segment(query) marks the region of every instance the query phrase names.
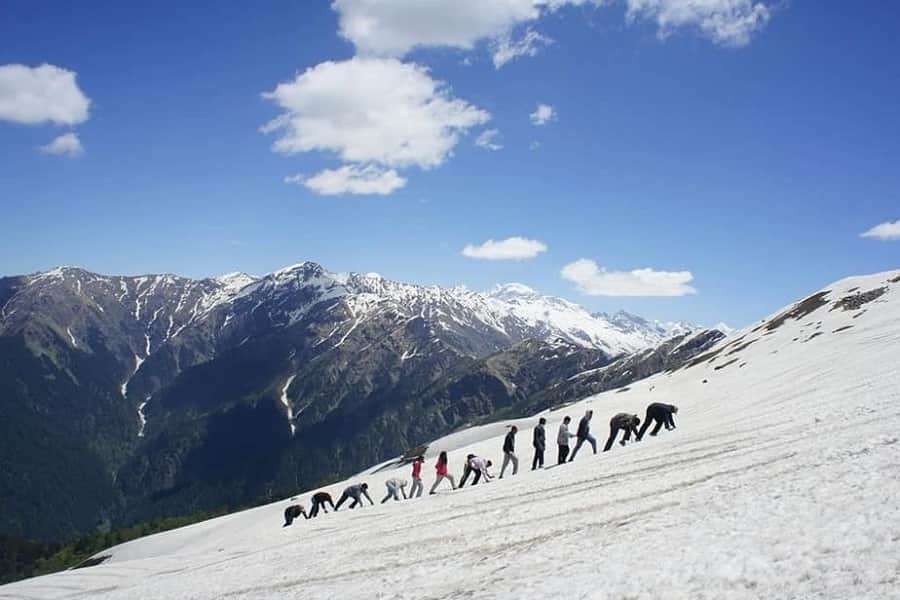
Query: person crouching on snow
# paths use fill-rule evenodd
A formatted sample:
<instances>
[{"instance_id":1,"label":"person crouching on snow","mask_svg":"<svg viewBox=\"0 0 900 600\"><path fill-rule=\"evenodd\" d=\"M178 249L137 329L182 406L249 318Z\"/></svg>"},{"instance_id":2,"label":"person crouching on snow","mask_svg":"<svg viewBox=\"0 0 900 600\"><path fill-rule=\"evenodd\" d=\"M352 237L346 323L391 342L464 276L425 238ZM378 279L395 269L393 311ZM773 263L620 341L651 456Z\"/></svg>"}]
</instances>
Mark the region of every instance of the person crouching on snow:
<instances>
[{"instance_id":1,"label":"person crouching on snow","mask_svg":"<svg viewBox=\"0 0 900 600\"><path fill-rule=\"evenodd\" d=\"M381 503L385 503L392 497L395 501L399 501L401 492L404 500L408 498L407 497L405 490L407 483L405 479L392 478L387 480L385 483L387 490L387 494L381 502Z\"/></svg>"},{"instance_id":2,"label":"person crouching on snow","mask_svg":"<svg viewBox=\"0 0 900 600\"><path fill-rule=\"evenodd\" d=\"M283 526L284 527L290 526L294 520L302 516L307 519L309 518L303 506L299 504L295 504L287 507L284 512L284 516L285 522Z\"/></svg>"},{"instance_id":3,"label":"person crouching on snow","mask_svg":"<svg viewBox=\"0 0 900 600\"><path fill-rule=\"evenodd\" d=\"M348 507L352 509L358 505L362 505L361 498L364 496L373 506L374 504L367 491L368 487L367 483L362 483L349 486L343 492L334 510L337 512L344 502L349 499L353 499L353 503Z\"/></svg>"}]
</instances>

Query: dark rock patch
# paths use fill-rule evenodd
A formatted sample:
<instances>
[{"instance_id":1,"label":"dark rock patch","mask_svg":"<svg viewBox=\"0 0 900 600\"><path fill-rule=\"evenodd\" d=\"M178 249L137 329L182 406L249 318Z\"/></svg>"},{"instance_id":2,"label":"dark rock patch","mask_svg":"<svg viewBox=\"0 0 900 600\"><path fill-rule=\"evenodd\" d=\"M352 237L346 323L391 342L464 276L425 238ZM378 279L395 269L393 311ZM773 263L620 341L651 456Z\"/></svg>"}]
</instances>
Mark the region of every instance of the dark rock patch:
<instances>
[{"instance_id":1,"label":"dark rock patch","mask_svg":"<svg viewBox=\"0 0 900 600\"><path fill-rule=\"evenodd\" d=\"M92 567L101 564L111 558L111 555L107 554L89 558L75 565L72 569L78 569Z\"/></svg>"},{"instance_id":2,"label":"dark rock patch","mask_svg":"<svg viewBox=\"0 0 900 600\"><path fill-rule=\"evenodd\" d=\"M858 292L852 295L848 295L843 297L835 303L831 310L841 308L846 311L853 310L859 310L863 305L876 299L881 296L887 291L887 287L880 287L864 292Z\"/></svg>"},{"instance_id":3,"label":"dark rock patch","mask_svg":"<svg viewBox=\"0 0 900 600\"><path fill-rule=\"evenodd\" d=\"M750 340L740 345L735 347L725 355L727 356L732 355L739 352L744 350L754 343L757 340Z\"/></svg>"},{"instance_id":4,"label":"dark rock patch","mask_svg":"<svg viewBox=\"0 0 900 600\"><path fill-rule=\"evenodd\" d=\"M837 333L843 331L853 328L853 326L851 325L845 325L847 326L843 326L834 330L833 333Z\"/></svg>"},{"instance_id":5,"label":"dark rock patch","mask_svg":"<svg viewBox=\"0 0 900 600\"><path fill-rule=\"evenodd\" d=\"M769 321L765 328L770 331L777 329L789 319L798 320L806 316L827 304L827 297L831 290L827 290L817 293L795 304L789 309Z\"/></svg>"},{"instance_id":6,"label":"dark rock patch","mask_svg":"<svg viewBox=\"0 0 900 600\"><path fill-rule=\"evenodd\" d=\"M720 370L730 365L736 363L740 359L736 358L735 358L725 363L714 368L714 370Z\"/></svg>"}]
</instances>

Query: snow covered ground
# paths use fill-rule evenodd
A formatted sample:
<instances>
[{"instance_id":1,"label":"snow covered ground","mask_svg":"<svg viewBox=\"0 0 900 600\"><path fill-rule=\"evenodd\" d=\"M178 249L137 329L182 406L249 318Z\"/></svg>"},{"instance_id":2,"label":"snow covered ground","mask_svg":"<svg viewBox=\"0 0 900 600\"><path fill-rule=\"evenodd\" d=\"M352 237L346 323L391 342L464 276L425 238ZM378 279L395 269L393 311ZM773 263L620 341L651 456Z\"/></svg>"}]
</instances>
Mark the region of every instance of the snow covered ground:
<instances>
[{"instance_id":1,"label":"snow covered ground","mask_svg":"<svg viewBox=\"0 0 900 600\"><path fill-rule=\"evenodd\" d=\"M649 401L679 404L678 429L594 457L585 446L574 463L530 472L530 437L535 418L521 420L517 446L521 462L519 475L428 498L436 452L449 449L451 472L458 477L467 452L488 456L499 468L504 423L464 431L433 443L426 466L426 495L420 499L349 510L281 527L287 500L114 547L109 561L100 566L52 575L0 587L0 598L17 600L71 598L123 599L406 598L727 598L900 598L900 275L899 271L839 281L820 297L824 304L798 319L771 319L752 330L737 331L718 345L719 353L692 367L639 382L626 391L604 393L549 414L547 459L554 463L556 426L565 413L577 421L587 407L595 409L593 431L602 447L609 417L622 410L642 414ZM368 481L376 504L384 495L383 480L408 473L408 467L351 478ZM841 298L883 287L888 291L868 302L834 306ZM344 484L327 488L337 497ZM307 492L297 499L309 507Z\"/></svg>"}]
</instances>

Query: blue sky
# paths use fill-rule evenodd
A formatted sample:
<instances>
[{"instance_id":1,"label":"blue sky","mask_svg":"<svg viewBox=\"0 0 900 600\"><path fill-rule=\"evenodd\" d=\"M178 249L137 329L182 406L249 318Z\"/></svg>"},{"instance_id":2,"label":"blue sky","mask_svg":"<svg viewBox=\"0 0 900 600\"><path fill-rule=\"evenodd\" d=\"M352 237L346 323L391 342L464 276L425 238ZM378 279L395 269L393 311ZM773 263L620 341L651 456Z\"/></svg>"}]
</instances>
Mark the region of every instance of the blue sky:
<instances>
[{"instance_id":1,"label":"blue sky","mask_svg":"<svg viewBox=\"0 0 900 600\"><path fill-rule=\"evenodd\" d=\"M409 1L342 0L333 6L326 2L219 3L214 9L197 3L5 2L0 10L0 274L19 274L67 263L106 273L170 272L197 277L239 270L259 274L307 259L333 270L376 271L397 280L485 288L515 280L602 311L624 308L652 318L744 325L837 278L900 267L900 36L900 7L891 3L710 1L700 10L681 0L614 0L600 7L587 0L505 0L503 11L460 0L450 14L435 1L409 11ZM520 237L547 248L532 258L488 260L463 256L463 247ZM37 107L20 90L47 84L45 103ZM552 107L554 118L537 126L530 117L540 103ZM496 151L475 145L477 137L496 128ZM503 48L525 51L497 68ZM260 130L281 114L287 127ZM348 181L339 168L374 178ZM272 150L280 139L292 152ZM881 223L876 237L860 235Z\"/></svg>"}]
</instances>

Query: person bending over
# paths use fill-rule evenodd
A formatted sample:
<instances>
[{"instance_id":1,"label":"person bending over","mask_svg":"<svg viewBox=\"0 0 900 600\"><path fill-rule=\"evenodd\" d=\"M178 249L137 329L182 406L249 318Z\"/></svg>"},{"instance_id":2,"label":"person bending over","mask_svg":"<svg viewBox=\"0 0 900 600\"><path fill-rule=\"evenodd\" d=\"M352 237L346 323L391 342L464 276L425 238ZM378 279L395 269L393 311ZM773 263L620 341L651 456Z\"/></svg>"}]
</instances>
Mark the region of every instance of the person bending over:
<instances>
[{"instance_id":1,"label":"person bending over","mask_svg":"<svg viewBox=\"0 0 900 600\"><path fill-rule=\"evenodd\" d=\"M678 413L678 407L674 405L661 403L652 403L647 407L644 422L637 436L637 440L640 441L649 427L652 421L656 422L654 429L650 433L651 436L656 436L663 425L668 431L676 428L673 415Z\"/></svg>"},{"instance_id":2,"label":"person bending over","mask_svg":"<svg viewBox=\"0 0 900 600\"><path fill-rule=\"evenodd\" d=\"M303 506L299 504L287 506L284 512L284 516L285 522L283 526L284 527L290 526L294 520L302 516L307 519L309 518Z\"/></svg>"},{"instance_id":3,"label":"person bending over","mask_svg":"<svg viewBox=\"0 0 900 600\"><path fill-rule=\"evenodd\" d=\"M351 485L344 490L334 510L337 512L344 502L349 499L353 499L353 501L349 506L350 510L354 508L358 505L362 505L361 498L364 496L373 506L374 504L367 491L368 487L367 483L361 483L359 484Z\"/></svg>"},{"instance_id":4,"label":"person bending over","mask_svg":"<svg viewBox=\"0 0 900 600\"><path fill-rule=\"evenodd\" d=\"M331 506L332 510L335 510L335 508L331 495L326 492L318 492L312 496L312 505L309 518L317 517L320 508L321 506L322 512L327 514L326 504Z\"/></svg>"},{"instance_id":5,"label":"person bending over","mask_svg":"<svg viewBox=\"0 0 900 600\"><path fill-rule=\"evenodd\" d=\"M603 451L605 452L610 450L620 430L625 430L624 438L619 442L623 447L630 440L633 433L637 439L638 432L637 428L640 423L640 419L637 415L626 413L617 413L610 421L610 433Z\"/></svg>"},{"instance_id":6,"label":"person bending over","mask_svg":"<svg viewBox=\"0 0 900 600\"><path fill-rule=\"evenodd\" d=\"M405 490L407 483L405 479L392 478L385 481L385 483L387 490L387 494L381 503L384 503L391 498L397 501L401 500L400 495L402 494L403 499L408 499Z\"/></svg>"}]
</instances>

